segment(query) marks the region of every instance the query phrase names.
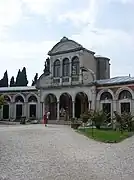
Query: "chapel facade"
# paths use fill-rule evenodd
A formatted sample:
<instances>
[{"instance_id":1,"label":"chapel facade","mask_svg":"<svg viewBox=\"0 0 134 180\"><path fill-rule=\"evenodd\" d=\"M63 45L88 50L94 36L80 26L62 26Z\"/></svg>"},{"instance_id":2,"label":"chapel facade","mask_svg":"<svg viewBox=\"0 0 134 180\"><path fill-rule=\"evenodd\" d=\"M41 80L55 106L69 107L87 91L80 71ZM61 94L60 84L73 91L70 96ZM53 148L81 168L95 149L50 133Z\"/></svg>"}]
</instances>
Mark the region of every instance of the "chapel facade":
<instances>
[{"instance_id":1,"label":"chapel facade","mask_svg":"<svg viewBox=\"0 0 134 180\"><path fill-rule=\"evenodd\" d=\"M63 37L48 53L49 57L46 61L44 73L39 78L35 87L14 87L0 88L0 94L3 94L7 102L0 111L0 119L11 120L19 119L22 116L26 116L27 119L34 117L38 120L42 119L45 112L50 110L50 122L56 122L56 120L62 121L67 120L71 118L79 118L81 114L91 109L94 110L102 110L109 113L109 122L113 116L113 112L116 111L120 113L124 111L130 112L134 115L134 90L134 78L128 76L124 76L120 77L110 78L110 59L106 57L98 56L95 55L95 52L88 50L81 45L76 42L65 37Z\"/></svg>"}]
</instances>

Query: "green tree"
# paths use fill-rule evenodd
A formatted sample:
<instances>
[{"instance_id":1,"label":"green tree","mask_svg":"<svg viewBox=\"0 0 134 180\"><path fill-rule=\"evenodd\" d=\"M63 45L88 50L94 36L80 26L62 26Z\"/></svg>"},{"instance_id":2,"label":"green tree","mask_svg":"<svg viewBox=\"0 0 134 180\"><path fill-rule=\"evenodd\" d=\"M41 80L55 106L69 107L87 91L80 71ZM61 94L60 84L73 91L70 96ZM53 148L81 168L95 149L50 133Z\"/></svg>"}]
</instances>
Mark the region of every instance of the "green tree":
<instances>
[{"instance_id":1,"label":"green tree","mask_svg":"<svg viewBox=\"0 0 134 180\"><path fill-rule=\"evenodd\" d=\"M4 96L0 95L0 110L5 103L5 101Z\"/></svg>"},{"instance_id":2,"label":"green tree","mask_svg":"<svg viewBox=\"0 0 134 180\"><path fill-rule=\"evenodd\" d=\"M32 86L36 85L38 78L38 73L36 73L36 74L33 81L32 82Z\"/></svg>"},{"instance_id":3,"label":"green tree","mask_svg":"<svg viewBox=\"0 0 134 180\"><path fill-rule=\"evenodd\" d=\"M19 68L18 73L16 79L15 87L16 86L20 86L21 82L21 77L20 79L21 73L20 69Z\"/></svg>"},{"instance_id":4,"label":"green tree","mask_svg":"<svg viewBox=\"0 0 134 180\"><path fill-rule=\"evenodd\" d=\"M15 85L14 76L12 76L10 82L10 87L16 86Z\"/></svg>"},{"instance_id":5,"label":"green tree","mask_svg":"<svg viewBox=\"0 0 134 180\"><path fill-rule=\"evenodd\" d=\"M7 70L4 74L3 78L0 80L0 87L8 87L8 75Z\"/></svg>"},{"instance_id":6,"label":"green tree","mask_svg":"<svg viewBox=\"0 0 134 180\"><path fill-rule=\"evenodd\" d=\"M26 69L24 66L20 75L21 82L21 86L27 86L28 82L27 78Z\"/></svg>"}]
</instances>

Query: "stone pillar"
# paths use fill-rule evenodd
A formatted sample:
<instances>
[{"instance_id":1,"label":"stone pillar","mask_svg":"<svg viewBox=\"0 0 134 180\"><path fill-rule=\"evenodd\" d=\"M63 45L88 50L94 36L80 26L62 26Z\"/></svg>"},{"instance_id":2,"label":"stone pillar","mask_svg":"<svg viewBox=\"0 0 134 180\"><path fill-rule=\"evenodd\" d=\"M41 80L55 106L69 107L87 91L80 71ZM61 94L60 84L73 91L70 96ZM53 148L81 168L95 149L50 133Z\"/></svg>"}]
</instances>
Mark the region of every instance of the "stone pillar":
<instances>
[{"instance_id":1,"label":"stone pillar","mask_svg":"<svg viewBox=\"0 0 134 180\"><path fill-rule=\"evenodd\" d=\"M71 84L72 80L71 78L73 77L71 77L72 73L72 61L70 56L69 59L69 66L70 70L69 74L70 72L69 77L69 84Z\"/></svg>"},{"instance_id":2,"label":"stone pillar","mask_svg":"<svg viewBox=\"0 0 134 180\"><path fill-rule=\"evenodd\" d=\"M27 117L27 113L28 109L27 103L26 101L23 105L23 116Z\"/></svg>"},{"instance_id":3,"label":"stone pillar","mask_svg":"<svg viewBox=\"0 0 134 180\"><path fill-rule=\"evenodd\" d=\"M92 100L91 109L94 110L96 109L96 87L94 85L94 88L93 86L91 90L92 94Z\"/></svg>"},{"instance_id":4,"label":"stone pillar","mask_svg":"<svg viewBox=\"0 0 134 180\"><path fill-rule=\"evenodd\" d=\"M16 103L13 103L13 119L16 119Z\"/></svg>"},{"instance_id":5,"label":"stone pillar","mask_svg":"<svg viewBox=\"0 0 134 180\"><path fill-rule=\"evenodd\" d=\"M90 111L91 110L92 102L90 99L88 102L88 110Z\"/></svg>"},{"instance_id":6,"label":"stone pillar","mask_svg":"<svg viewBox=\"0 0 134 180\"><path fill-rule=\"evenodd\" d=\"M131 103L131 114L134 115L134 100L132 98Z\"/></svg>"},{"instance_id":7,"label":"stone pillar","mask_svg":"<svg viewBox=\"0 0 134 180\"><path fill-rule=\"evenodd\" d=\"M71 117L75 118L75 101L72 101L72 109L73 107L72 111L73 113L72 114L73 116Z\"/></svg>"},{"instance_id":8,"label":"stone pillar","mask_svg":"<svg viewBox=\"0 0 134 180\"><path fill-rule=\"evenodd\" d=\"M39 106L40 108L40 112L39 110L40 116L40 120L44 119L43 118L43 114L44 116L43 111L43 102L40 102Z\"/></svg>"},{"instance_id":9,"label":"stone pillar","mask_svg":"<svg viewBox=\"0 0 134 180\"><path fill-rule=\"evenodd\" d=\"M60 110L59 105L59 101L57 101L57 120L59 120L59 112Z\"/></svg>"}]
</instances>

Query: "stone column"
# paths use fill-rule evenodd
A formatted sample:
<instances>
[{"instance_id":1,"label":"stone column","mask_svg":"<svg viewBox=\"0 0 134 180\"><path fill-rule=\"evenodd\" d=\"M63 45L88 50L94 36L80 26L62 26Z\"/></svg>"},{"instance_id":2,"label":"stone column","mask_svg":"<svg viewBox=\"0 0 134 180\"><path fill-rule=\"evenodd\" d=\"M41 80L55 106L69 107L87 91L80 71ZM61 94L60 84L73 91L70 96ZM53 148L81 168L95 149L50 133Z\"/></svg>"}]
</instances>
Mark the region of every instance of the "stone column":
<instances>
[{"instance_id":1,"label":"stone column","mask_svg":"<svg viewBox=\"0 0 134 180\"><path fill-rule=\"evenodd\" d=\"M88 110L90 111L91 110L92 102L90 99L88 102Z\"/></svg>"},{"instance_id":2,"label":"stone column","mask_svg":"<svg viewBox=\"0 0 134 180\"><path fill-rule=\"evenodd\" d=\"M91 90L92 94L92 100L91 109L94 110L96 109L96 90L95 85L94 88L93 86Z\"/></svg>"},{"instance_id":3,"label":"stone column","mask_svg":"<svg viewBox=\"0 0 134 180\"><path fill-rule=\"evenodd\" d=\"M39 106L40 108L40 112L39 110L40 116L40 120L44 119L43 118L43 102L40 102Z\"/></svg>"},{"instance_id":4,"label":"stone column","mask_svg":"<svg viewBox=\"0 0 134 180\"><path fill-rule=\"evenodd\" d=\"M10 110L9 113L9 117L12 121L14 118L14 103L12 102L10 102L9 106Z\"/></svg>"},{"instance_id":5,"label":"stone column","mask_svg":"<svg viewBox=\"0 0 134 180\"><path fill-rule=\"evenodd\" d=\"M16 103L14 101L13 106L13 119L16 119Z\"/></svg>"},{"instance_id":6,"label":"stone column","mask_svg":"<svg viewBox=\"0 0 134 180\"><path fill-rule=\"evenodd\" d=\"M59 101L57 101L57 119L59 122L59 112L60 110L59 105Z\"/></svg>"},{"instance_id":7,"label":"stone column","mask_svg":"<svg viewBox=\"0 0 134 180\"><path fill-rule=\"evenodd\" d=\"M72 76L71 78L72 72L72 64L71 55L69 58L69 66L70 70L69 74L70 72L69 77L69 84L71 84L72 78L71 80Z\"/></svg>"},{"instance_id":8,"label":"stone column","mask_svg":"<svg viewBox=\"0 0 134 180\"><path fill-rule=\"evenodd\" d=\"M28 109L27 103L26 101L23 105L23 116L27 117L27 113Z\"/></svg>"},{"instance_id":9,"label":"stone column","mask_svg":"<svg viewBox=\"0 0 134 180\"><path fill-rule=\"evenodd\" d=\"M73 113L72 114L74 119L75 117L75 101L72 101L72 109L73 107L72 111Z\"/></svg>"}]
</instances>

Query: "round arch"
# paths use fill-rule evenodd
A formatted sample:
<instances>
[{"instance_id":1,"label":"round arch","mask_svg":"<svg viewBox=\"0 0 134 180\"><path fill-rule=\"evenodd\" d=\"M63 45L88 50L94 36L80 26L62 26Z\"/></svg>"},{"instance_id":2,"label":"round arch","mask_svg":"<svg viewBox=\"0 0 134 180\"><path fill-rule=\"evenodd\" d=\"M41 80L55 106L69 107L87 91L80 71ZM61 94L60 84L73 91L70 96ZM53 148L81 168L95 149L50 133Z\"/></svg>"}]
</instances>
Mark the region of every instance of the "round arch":
<instances>
[{"instance_id":1,"label":"round arch","mask_svg":"<svg viewBox=\"0 0 134 180\"><path fill-rule=\"evenodd\" d=\"M9 104L12 100L12 99L10 95L4 94L4 98Z\"/></svg>"},{"instance_id":2,"label":"round arch","mask_svg":"<svg viewBox=\"0 0 134 180\"><path fill-rule=\"evenodd\" d=\"M80 118L80 115L83 114L83 113L88 111L89 104L88 101L88 97L86 93L84 92L78 92L75 97L75 117Z\"/></svg>"},{"instance_id":3,"label":"round arch","mask_svg":"<svg viewBox=\"0 0 134 180\"><path fill-rule=\"evenodd\" d=\"M119 98L120 93L125 90L125 91L129 91L131 93L132 97L133 100L134 98L134 94L131 88L127 87L122 87L124 88L120 88L116 91L115 96L116 100L120 99Z\"/></svg>"},{"instance_id":4,"label":"round arch","mask_svg":"<svg viewBox=\"0 0 134 180\"><path fill-rule=\"evenodd\" d=\"M49 120L56 120L57 118L57 99L56 95L55 95L51 93L49 95L48 93L45 97L45 112L49 112L48 111L50 112Z\"/></svg>"},{"instance_id":5,"label":"round arch","mask_svg":"<svg viewBox=\"0 0 134 180\"><path fill-rule=\"evenodd\" d=\"M74 56L71 61L72 63L72 74L74 75L78 75L79 73L80 65L80 61L78 56Z\"/></svg>"},{"instance_id":6,"label":"round arch","mask_svg":"<svg viewBox=\"0 0 134 180\"><path fill-rule=\"evenodd\" d=\"M108 89L104 90L106 89L104 89L100 91L99 92L97 95L97 100L100 101L102 94L106 92L110 93L112 96L113 101L115 98L114 99L114 94L112 90Z\"/></svg>"},{"instance_id":7,"label":"round arch","mask_svg":"<svg viewBox=\"0 0 134 180\"><path fill-rule=\"evenodd\" d=\"M63 77L69 76L70 72L70 63L68 58L64 58L62 62L62 73Z\"/></svg>"},{"instance_id":8,"label":"round arch","mask_svg":"<svg viewBox=\"0 0 134 180\"><path fill-rule=\"evenodd\" d=\"M26 100L23 94L19 93L13 96L13 102L15 102L15 99L19 96L21 96L23 99L25 103L26 101Z\"/></svg>"},{"instance_id":9,"label":"round arch","mask_svg":"<svg viewBox=\"0 0 134 180\"><path fill-rule=\"evenodd\" d=\"M60 119L70 120L68 119L72 117L72 96L68 93L64 92L66 93L62 93L60 96L59 101L60 105L59 103L60 107Z\"/></svg>"},{"instance_id":10,"label":"round arch","mask_svg":"<svg viewBox=\"0 0 134 180\"><path fill-rule=\"evenodd\" d=\"M28 99L32 96L36 97L38 103L38 97L35 93L31 93L27 95L26 100L28 103Z\"/></svg>"},{"instance_id":11,"label":"round arch","mask_svg":"<svg viewBox=\"0 0 134 180\"><path fill-rule=\"evenodd\" d=\"M12 100L10 95L6 94L2 95L4 96L4 99L6 103L3 105L2 110L2 118L6 120L6 119L10 119L10 106L11 100Z\"/></svg>"},{"instance_id":12,"label":"round arch","mask_svg":"<svg viewBox=\"0 0 134 180\"><path fill-rule=\"evenodd\" d=\"M59 59L58 59L54 61L53 66L53 76L56 77L60 77L60 71L61 63Z\"/></svg>"}]
</instances>

